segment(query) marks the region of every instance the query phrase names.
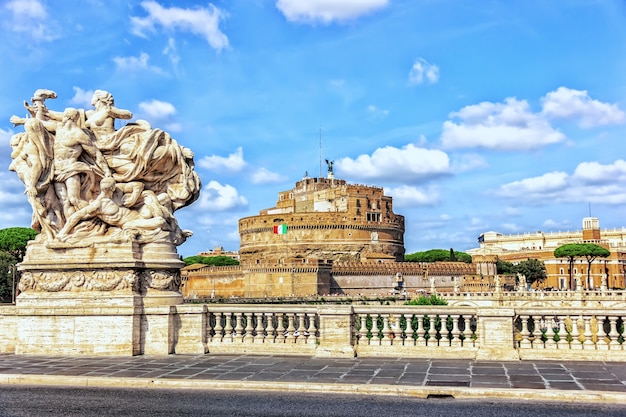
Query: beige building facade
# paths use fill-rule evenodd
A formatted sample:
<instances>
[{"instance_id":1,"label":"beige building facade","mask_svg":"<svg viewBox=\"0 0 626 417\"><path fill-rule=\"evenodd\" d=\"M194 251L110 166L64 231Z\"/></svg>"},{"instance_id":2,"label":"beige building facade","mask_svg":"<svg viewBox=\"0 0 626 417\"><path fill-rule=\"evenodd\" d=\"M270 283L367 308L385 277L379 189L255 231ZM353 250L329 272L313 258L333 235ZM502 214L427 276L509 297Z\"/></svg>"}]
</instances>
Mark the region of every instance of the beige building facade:
<instances>
[{"instance_id":1,"label":"beige building facade","mask_svg":"<svg viewBox=\"0 0 626 417\"><path fill-rule=\"evenodd\" d=\"M589 265L586 259L576 259L571 272L572 277L580 276L584 289L600 289L603 284L603 275L606 275L606 287L610 289L621 289L626 287L626 228L601 230L598 217L585 217L582 222L582 230L563 232L538 232L507 235L494 232L486 232L479 236L479 248L467 250L473 257L491 255L503 260L515 263L528 259L537 259L543 261L546 267L547 278L541 286L545 288L565 289L575 289L575 280L570 280L570 268L568 259L554 257L554 250L565 244L576 243L593 243L603 247L610 251L610 257L596 259Z\"/></svg>"}]
</instances>

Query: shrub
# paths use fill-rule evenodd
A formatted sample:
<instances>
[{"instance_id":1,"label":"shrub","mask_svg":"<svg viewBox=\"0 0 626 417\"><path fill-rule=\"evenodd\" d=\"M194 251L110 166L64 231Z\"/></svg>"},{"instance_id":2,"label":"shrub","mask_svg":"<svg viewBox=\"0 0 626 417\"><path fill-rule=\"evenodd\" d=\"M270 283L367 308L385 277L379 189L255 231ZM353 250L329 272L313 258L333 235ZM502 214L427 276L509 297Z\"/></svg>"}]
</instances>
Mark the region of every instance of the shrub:
<instances>
[{"instance_id":1,"label":"shrub","mask_svg":"<svg viewBox=\"0 0 626 417\"><path fill-rule=\"evenodd\" d=\"M429 295L431 296L421 295L416 298L411 300L404 303L406 305L448 305L447 300L434 294Z\"/></svg>"}]
</instances>

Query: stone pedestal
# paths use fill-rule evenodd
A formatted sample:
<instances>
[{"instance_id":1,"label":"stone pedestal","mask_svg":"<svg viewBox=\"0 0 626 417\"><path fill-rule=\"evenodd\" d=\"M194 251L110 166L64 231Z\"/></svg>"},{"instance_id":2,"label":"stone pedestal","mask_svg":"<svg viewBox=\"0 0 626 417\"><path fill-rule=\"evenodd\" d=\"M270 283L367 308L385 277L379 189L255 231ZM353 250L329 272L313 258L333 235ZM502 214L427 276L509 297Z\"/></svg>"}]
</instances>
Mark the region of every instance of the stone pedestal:
<instances>
[{"instance_id":1,"label":"stone pedestal","mask_svg":"<svg viewBox=\"0 0 626 417\"><path fill-rule=\"evenodd\" d=\"M319 309L318 312L320 322L319 329L320 336L319 341L319 345L316 350L316 356L322 357L347 358L355 358L355 350L352 341L352 335L351 330L353 327L351 322L352 316L352 306L325 306L324 309Z\"/></svg>"},{"instance_id":2,"label":"stone pedestal","mask_svg":"<svg viewBox=\"0 0 626 417\"><path fill-rule=\"evenodd\" d=\"M15 308L17 333L15 349L16 354L70 355L110 355L171 354L173 347L174 321L172 306L182 303L182 296L178 290L180 283L179 269L184 264L179 259L174 246L166 243L152 243L143 245L131 243L102 243L76 248L50 247L33 241L28 245L26 257L19 267L22 273L19 287L21 292L17 299Z\"/></svg>"},{"instance_id":3,"label":"stone pedestal","mask_svg":"<svg viewBox=\"0 0 626 417\"><path fill-rule=\"evenodd\" d=\"M514 346L513 322L515 315L514 309L504 308L486 308L477 310L479 319L477 332L479 339L479 349L476 356L476 360L519 360L519 355Z\"/></svg>"}]
</instances>

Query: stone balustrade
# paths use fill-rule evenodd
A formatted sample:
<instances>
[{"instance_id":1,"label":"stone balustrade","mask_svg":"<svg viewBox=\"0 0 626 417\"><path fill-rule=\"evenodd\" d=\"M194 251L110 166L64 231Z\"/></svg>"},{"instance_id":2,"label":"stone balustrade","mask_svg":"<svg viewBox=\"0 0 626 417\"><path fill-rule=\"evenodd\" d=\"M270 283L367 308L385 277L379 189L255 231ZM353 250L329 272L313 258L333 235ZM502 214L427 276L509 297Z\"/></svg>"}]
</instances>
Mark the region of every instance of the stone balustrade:
<instances>
[{"instance_id":1,"label":"stone balustrade","mask_svg":"<svg viewBox=\"0 0 626 417\"><path fill-rule=\"evenodd\" d=\"M297 305L283 306L278 309L274 306L220 305L212 306L206 314L206 340L208 351L214 353L247 353L253 351L257 353L314 355L319 334L319 317L317 308Z\"/></svg>"},{"instance_id":2,"label":"stone balustrade","mask_svg":"<svg viewBox=\"0 0 626 417\"><path fill-rule=\"evenodd\" d=\"M616 307L626 308L626 290L606 290L557 291L503 291L465 292L438 292L437 295L447 300L450 306L504 306L521 307L525 306L564 307Z\"/></svg>"},{"instance_id":3,"label":"stone balustrade","mask_svg":"<svg viewBox=\"0 0 626 417\"><path fill-rule=\"evenodd\" d=\"M384 307L378 306L355 306L353 310L354 334L353 338L356 354L362 356L442 357L471 358L476 356L480 343L478 339L478 317L476 308L456 308L452 311L444 306L423 307L405 306Z\"/></svg>"},{"instance_id":4,"label":"stone balustrade","mask_svg":"<svg viewBox=\"0 0 626 417\"><path fill-rule=\"evenodd\" d=\"M142 346L139 352L143 354L264 354L339 357L375 357L460 358L484 360L539 360L544 359L626 361L625 331L626 307L593 307L492 306L486 307L329 304L318 305L304 304L291 305L285 304L184 304L167 307L144 307L140 313ZM15 307L5 306L0 309L0 353L15 353L17 326Z\"/></svg>"},{"instance_id":5,"label":"stone balustrade","mask_svg":"<svg viewBox=\"0 0 626 417\"><path fill-rule=\"evenodd\" d=\"M561 359L567 357L609 361L614 360L624 360L626 356L626 343L624 343L624 322L626 318L626 309L586 309L570 308L560 309L520 308L516 309L515 334L516 345L521 359Z\"/></svg>"}]
</instances>

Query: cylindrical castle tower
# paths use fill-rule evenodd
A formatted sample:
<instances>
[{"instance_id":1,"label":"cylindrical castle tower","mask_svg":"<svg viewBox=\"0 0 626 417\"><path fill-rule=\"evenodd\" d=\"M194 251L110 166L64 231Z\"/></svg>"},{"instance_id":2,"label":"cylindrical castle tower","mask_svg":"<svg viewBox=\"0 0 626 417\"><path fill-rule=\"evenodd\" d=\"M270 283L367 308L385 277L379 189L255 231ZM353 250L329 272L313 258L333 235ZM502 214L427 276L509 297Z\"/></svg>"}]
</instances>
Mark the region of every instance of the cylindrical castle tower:
<instances>
[{"instance_id":1,"label":"cylindrical castle tower","mask_svg":"<svg viewBox=\"0 0 626 417\"><path fill-rule=\"evenodd\" d=\"M297 183L294 189L280 192L276 207L262 210L259 215L243 218L239 222L241 264L263 263L271 260L304 259L311 258L338 261L358 261L364 259L383 259L401 262L404 258L404 216L393 213L392 198L384 195L382 188L362 185L353 185L329 176L329 178L312 178L306 177Z\"/></svg>"}]
</instances>

